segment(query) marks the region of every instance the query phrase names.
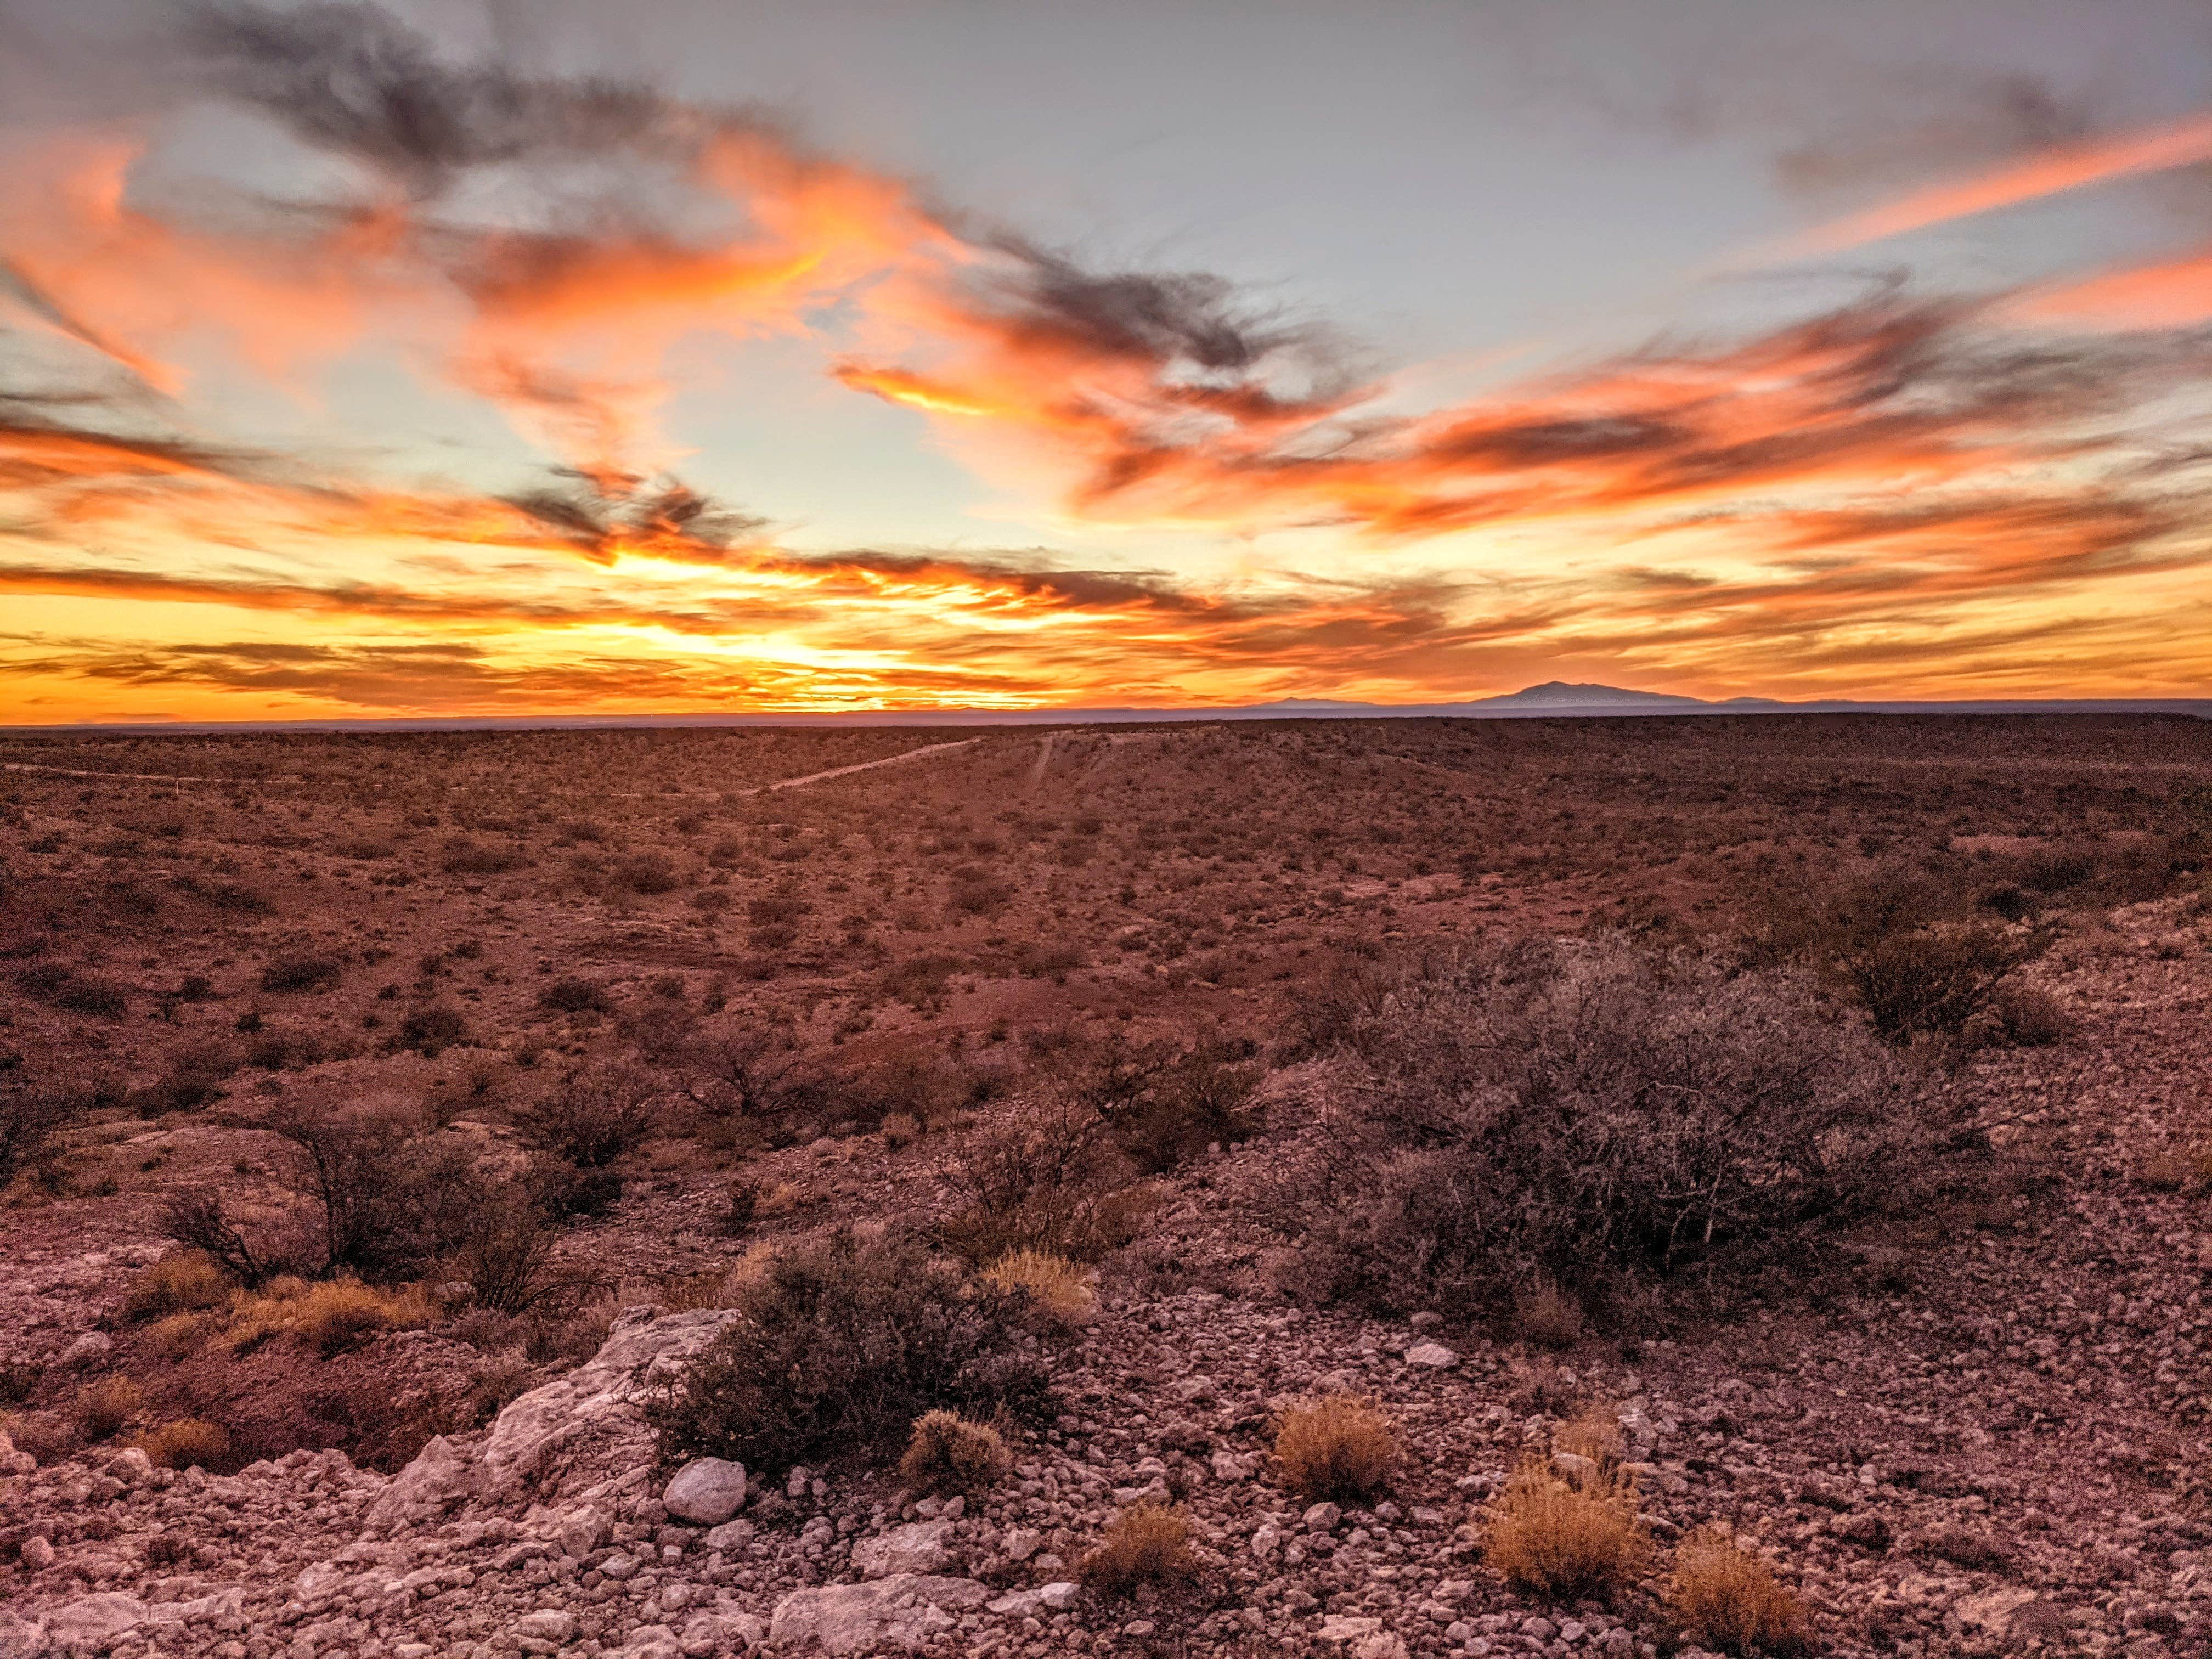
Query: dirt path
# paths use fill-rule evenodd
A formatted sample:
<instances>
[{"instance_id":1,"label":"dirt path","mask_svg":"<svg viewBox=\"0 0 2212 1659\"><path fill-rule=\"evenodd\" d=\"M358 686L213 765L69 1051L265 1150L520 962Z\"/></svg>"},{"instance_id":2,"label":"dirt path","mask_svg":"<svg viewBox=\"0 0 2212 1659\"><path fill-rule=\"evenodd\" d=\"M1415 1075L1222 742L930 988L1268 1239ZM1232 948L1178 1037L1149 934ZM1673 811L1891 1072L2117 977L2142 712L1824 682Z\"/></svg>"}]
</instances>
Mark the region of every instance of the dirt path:
<instances>
[{"instance_id":1,"label":"dirt path","mask_svg":"<svg viewBox=\"0 0 2212 1659\"><path fill-rule=\"evenodd\" d=\"M791 788L909 761L933 754L964 748L981 741L979 737L927 745L875 760L857 763L779 781L738 793L747 796Z\"/></svg>"}]
</instances>

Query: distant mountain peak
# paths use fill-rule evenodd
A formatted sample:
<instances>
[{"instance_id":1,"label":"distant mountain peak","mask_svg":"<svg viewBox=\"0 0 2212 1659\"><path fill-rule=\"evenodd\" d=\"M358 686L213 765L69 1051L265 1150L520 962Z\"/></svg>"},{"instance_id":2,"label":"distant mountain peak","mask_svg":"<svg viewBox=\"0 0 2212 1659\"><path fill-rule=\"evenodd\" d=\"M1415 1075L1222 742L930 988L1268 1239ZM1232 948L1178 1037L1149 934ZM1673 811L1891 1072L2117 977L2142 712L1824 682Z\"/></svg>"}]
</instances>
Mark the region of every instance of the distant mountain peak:
<instances>
[{"instance_id":1,"label":"distant mountain peak","mask_svg":"<svg viewBox=\"0 0 2212 1659\"><path fill-rule=\"evenodd\" d=\"M1480 702L1490 704L1537 703L1577 707L1593 707L1613 704L1705 706L1700 699L1669 694L1656 693L1587 683L1572 683L1553 680Z\"/></svg>"}]
</instances>

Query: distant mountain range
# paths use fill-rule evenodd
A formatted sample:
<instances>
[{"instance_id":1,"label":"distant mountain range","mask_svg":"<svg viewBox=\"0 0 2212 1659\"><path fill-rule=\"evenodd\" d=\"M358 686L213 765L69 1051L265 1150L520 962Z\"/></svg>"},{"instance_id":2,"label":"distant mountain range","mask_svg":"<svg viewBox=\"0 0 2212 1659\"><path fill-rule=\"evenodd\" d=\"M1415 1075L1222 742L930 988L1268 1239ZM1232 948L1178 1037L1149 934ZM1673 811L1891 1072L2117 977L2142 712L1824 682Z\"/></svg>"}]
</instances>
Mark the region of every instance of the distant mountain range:
<instances>
[{"instance_id":1,"label":"distant mountain range","mask_svg":"<svg viewBox=\"0 0 2212 1659\"><path fill-rule=\"evenodd\" d=\"M1498 719L1830 714L2163 714L2212 719L2212 698L1913 701L1822 701L1794 702L1749 696L1716 701L1602 685L1553 681L1484 699L1419 704L1383 704L1339 700L1292 699L1222 708L1106 708L1014 710L975 709L855 712L836 714L731 714L328 719L208 723L143 722L69 726L0 726L0 731L163 732L250 730L429 731L757 726L906 726L937 727L1274 720L1415 718Z\"/></svg>"}]
</instances>

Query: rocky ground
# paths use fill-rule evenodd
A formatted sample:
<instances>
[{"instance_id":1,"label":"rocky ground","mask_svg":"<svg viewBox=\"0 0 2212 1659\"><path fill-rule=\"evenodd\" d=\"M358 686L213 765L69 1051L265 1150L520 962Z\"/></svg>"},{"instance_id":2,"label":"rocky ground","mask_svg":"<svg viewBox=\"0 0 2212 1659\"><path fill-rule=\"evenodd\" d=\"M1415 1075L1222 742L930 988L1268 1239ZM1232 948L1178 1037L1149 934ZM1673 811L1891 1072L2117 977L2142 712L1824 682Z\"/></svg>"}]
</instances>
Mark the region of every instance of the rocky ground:
<instances>
[{"instance_id":1,"label":"rocky ground","mask_svg":"<svg viewBox=\"0 0 2212 1659\"><path fill-rule=\"evenodd\" d=\"M1056 1364L1063 1411L981 1502L908 1503L890 1476L801 1471L769 1491L721 1471L657 1468L636 1402L729 1316L627 1309L597 1358L508 1403L488 1429L435 1440L395 1478L356 1468L339 1452L296 1453L225 1476L154 1468L137 1450L94 1452L44 1468L10 1451L0 1503L0 1652L420 1659L451 1656L915 1650L940 1656L1094 1654L1655 1655L1671 1642L1648 1585L1613 1604L1548 1605L1510 1590L1482 1562L1481 1510L1524 1448L1547 1448L1559 1416L1590 1398L1616 1403L1657 1540L1718 1521L1766 1553L1811 1613L1820 1647L1838 1653L2201 1653L2212 1638L2212 1527L2205 1506L2207 1200L2143 1172L2212 1131L2203 1079L2212 963L2201 904L2167 900L2077 930L2037 971L2076 1022L2067 1044L1980 1061L2008 1113L2016 1178L1998 1199L1846 1241L1845 1261L1746 1291L1725 1316L1675 1312L1545 1358L1491 1330L1300 1309L1269 1291L1243 1196L1329 1081L1323 1067L1281 1074L1271 1135L1182 1174L1147 1237L1107 1274L1097 1316ZM1395 1418L1407 1456L1392 1493L1369 1510L1302 1505L1279 1486L1267 1455L1271 1417L1286 1401L1341 1389L1371 1395ZM1150 1494L1183 1501L1195 1525L1200 1570L1191 1583L1113 1602L1079 1588L1076 1564L1118 1510ZM157 1246L141 1235L37 1264L40 1346L96 1364L95 1317Z\"/></svg>"}]
</instances>

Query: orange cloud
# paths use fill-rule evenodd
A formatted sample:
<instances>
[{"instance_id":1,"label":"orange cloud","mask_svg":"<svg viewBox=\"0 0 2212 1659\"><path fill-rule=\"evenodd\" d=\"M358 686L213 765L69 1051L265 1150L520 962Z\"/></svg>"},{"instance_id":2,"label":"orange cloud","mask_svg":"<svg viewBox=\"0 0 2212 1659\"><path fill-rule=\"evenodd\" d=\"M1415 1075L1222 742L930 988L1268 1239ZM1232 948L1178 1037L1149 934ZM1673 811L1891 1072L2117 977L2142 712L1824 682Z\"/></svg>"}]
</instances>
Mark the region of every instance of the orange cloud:
<instances>
[{"instance_id":1,"label":"orange cloud","mask_svg":"<svg viewBox=\"0 0 2212 1659\"><path fill-rule=\"evenodd\" d=\"M1972 178L1929 186L1804 233L1790 246L1800 255L1838 252L1927 228L2112 180L2165 171L2212 159L2212 113L2200 114L2158 127L2048 149Z\"/></svg>"},{"instance_id":2,"label":"orange cloud","mask_svg":"<svg viewBox=\"0 0 2212 1659\"><path fill-rule=\"evenodd\" d=\"M2107 271L2084 280L2029 290L2004 306L1999 313L2005 320L2021 325L2109 331L2157 331L2193 326L2212 320L2212 246L2177 259Z\"/></svg>"}]
</instances>

